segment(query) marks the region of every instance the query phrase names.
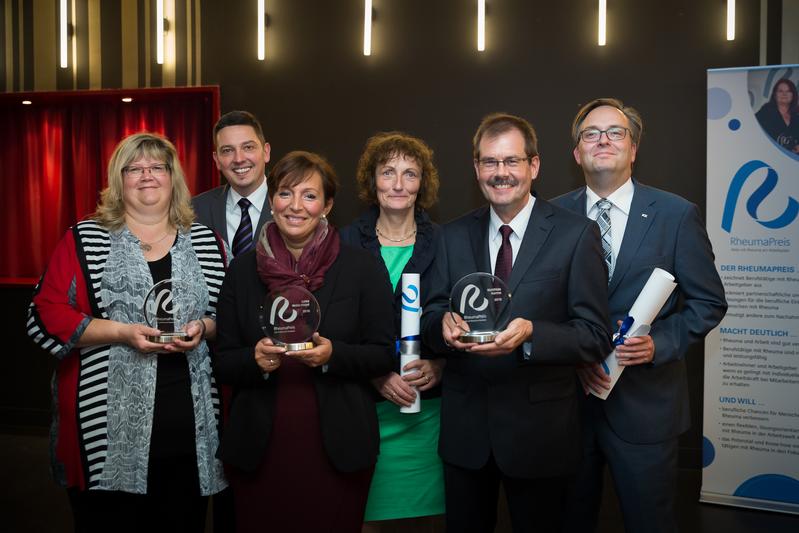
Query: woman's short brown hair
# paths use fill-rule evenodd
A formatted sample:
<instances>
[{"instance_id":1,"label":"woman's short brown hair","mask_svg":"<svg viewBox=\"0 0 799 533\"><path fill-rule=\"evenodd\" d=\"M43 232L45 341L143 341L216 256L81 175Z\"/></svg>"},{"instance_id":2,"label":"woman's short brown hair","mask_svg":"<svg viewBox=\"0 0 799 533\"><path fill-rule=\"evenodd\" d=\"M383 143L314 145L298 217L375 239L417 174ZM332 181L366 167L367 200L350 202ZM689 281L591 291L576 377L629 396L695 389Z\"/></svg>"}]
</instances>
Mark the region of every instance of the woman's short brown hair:
<instances>
[{"instance_id":1,"label":"woman's short brown hair","mask_svg":"<svg viewBox=\"0 0 799 533\"><path fill-rule=\"evenodd\" d=\"M417 209L428 209L438 201L439 178L438 172L433 162L433 151L425 142L420 139L401 132L394 131L379 133L368 139L358 164L356 178L359 198L367 204L378 205L376 190L375 174L378 166L383 164L395 157L401 156L414 159L421 169L420 189L417 195L415 204Z\"/></svg>"},{"instance_id":2,"label":"woman's short brown hair","mask_svg":"<svg viewBox=\"0 0 799 533\"><path fill-rule=\"evenodd\" d=\"M327 160L318 154L305 151L292 151L279 160L274 166L267 179L268 194L272 199L280 188L290 188L308 179L314 172L318 172L321 176L325 203L335 197L338 184L338 178L334 170Z\"/></svg>"}]
</instances>

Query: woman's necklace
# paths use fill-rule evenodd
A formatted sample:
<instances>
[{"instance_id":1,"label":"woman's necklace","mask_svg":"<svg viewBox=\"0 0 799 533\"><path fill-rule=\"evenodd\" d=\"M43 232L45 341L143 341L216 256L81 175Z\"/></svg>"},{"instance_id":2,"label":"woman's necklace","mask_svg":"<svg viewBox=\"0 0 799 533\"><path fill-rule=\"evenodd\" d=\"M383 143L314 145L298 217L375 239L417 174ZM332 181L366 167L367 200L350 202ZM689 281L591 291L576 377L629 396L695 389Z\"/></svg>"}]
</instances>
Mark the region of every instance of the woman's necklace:
<instances>
[{"instance_id":1,"label":"woman's necklace","mask_svg":"<svg viewBox=\"0 0 799 533\"><path fill-rule=\"evenodd\" d=\"M154 241L148 243L143 241L139 238L139 246L142 251L146 253L152 250L152 245L156 244L164 240L170 233L168 230L162 237Z\"/></svg>"},{"instance_id":2,"label":"woman's necklace","mask_svg":"<svg viewBox=\"0 0 799 533\"><path fill-rule=\"evenodd\" d=\"M376 223L376 233L381 237L391 242L397 243L405 241L415 236L417 231L415 223L412 231L405 236L397 239L391 237L383 233L378 225Z\"/></svg>"}]
</instances>

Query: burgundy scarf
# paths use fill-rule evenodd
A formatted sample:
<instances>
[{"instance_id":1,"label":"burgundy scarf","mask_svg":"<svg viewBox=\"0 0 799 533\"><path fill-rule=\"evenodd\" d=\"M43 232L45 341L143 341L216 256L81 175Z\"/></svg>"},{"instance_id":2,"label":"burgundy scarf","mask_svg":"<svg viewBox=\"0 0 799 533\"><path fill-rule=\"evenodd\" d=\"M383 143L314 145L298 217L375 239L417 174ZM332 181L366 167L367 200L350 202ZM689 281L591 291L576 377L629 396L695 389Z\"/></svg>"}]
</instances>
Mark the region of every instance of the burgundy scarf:
<instances>
[{"instance_id":1,"label":"burgundy scarf","mask_svg":"<svg viewBox=\"0 0 799 533\"><path fill-rule=\"evenodd\" d=\"M277 226L273 221L268 222L263 228L259 236L256 248L257 271L259 276L270 291L287 286L301 286L312 292L323 286L325 274L338 256L340 245L338 232L323 217L319 223L311 240L304 248L298 261L289 252Z\"/></svg>"}]
</instances>

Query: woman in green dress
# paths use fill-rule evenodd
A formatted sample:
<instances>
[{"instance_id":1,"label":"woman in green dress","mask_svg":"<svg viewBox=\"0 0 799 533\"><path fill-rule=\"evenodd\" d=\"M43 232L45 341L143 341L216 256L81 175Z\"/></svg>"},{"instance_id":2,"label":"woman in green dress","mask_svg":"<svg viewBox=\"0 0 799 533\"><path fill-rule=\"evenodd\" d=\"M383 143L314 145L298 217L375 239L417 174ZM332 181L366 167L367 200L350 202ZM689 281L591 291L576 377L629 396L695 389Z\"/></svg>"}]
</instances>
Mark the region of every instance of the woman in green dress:
<instances>
[{"instance_id":1,"label":"woman in green dress","mask_svg":"<svg viewBox=\"0 0 799 533\"><path fill-rule=\"evenodd\" d=\"M394 371L372 381L381 398L377 407L380 430L380 453L372 482L366 509L364 532L378 532L382 521L404 520L391 525L418 531L421 522L444 513L444 489L442 464L437 452L439 431L440 401L440 382L445 359L434 357L423 345L421 359L405 365L406 376L400 376L399 356ZM425 210L436 202L439 184L438 173L433 164L432 150L421 140L399 132L379 133L368 140L357 169L358 196L370 206L357 220L340 232L342 241L368 250L381 259L394 290L395 328L399 338L401 301L400 281L402 273L419 273L421 277L421 298L429 292L429 274L440 236L440 228L431 221ZM399 408L413 404L417 394L421 394L421 411L413 414L401 413Z\"/></svg>"}]
</instances>

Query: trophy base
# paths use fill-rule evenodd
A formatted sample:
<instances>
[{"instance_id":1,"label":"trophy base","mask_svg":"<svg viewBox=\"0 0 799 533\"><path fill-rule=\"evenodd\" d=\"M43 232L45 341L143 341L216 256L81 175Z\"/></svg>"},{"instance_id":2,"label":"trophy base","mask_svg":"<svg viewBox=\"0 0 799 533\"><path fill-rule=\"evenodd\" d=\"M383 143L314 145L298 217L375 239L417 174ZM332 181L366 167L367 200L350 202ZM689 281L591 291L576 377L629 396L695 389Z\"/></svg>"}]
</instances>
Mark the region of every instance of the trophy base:
<instances>
[{"instance_id":1,"label":"trophy base","mask_svg":"<svg viewBox=\"0 0 799 533\"><path fill-rule=\"evenodd\" d=\"M496 331L491 332L466 332L459 336L458 341L465 343L472 343L483 344L492 342L500 332Z\"/></svg>"},{"instance_id":2,"label":"trophy base","mask_svg":"<svg viewBox=\"0 0 799 533\"><path fill-rule=\"evenodd\" d=\"M167 344L171 343L176 340L186 341L191 338L184 332L173 332L171 333L162 333L158 335L152 336L147 336L147 340L154 343L161 344Z\"/></svg>"},{"instance_id":3,"label":"trophy base","mask_svg":"<svg viewBox=\"0 0 799 533\"><path fill-rule=\"evenodd\" d=\"M312 349L315 345L311 342L300 342L296 343L279 343L278 345L282 347L286 348L286 351L298 351Z\"/></svg>"}]
</instances>

